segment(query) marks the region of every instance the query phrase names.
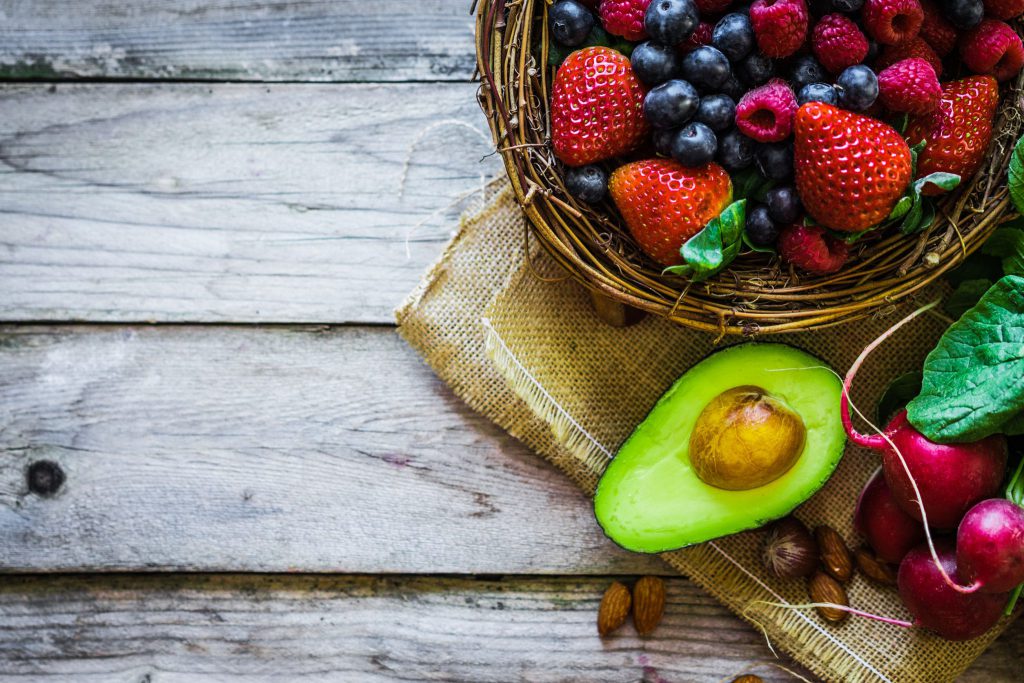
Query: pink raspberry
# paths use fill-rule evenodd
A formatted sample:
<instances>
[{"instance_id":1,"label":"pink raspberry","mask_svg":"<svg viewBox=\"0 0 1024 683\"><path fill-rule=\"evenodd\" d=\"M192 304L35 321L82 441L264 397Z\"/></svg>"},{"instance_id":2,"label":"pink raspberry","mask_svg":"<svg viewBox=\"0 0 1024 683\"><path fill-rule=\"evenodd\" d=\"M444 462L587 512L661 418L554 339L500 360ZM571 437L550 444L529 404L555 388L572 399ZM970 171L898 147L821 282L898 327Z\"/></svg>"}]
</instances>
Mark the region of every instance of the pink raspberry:
<instances>
[{"instance_id":1,"label":"pink raspberry","mask_svg":"<svg viewBox=\"0 0 1024 683\"><path fill-rule=\"evenodd\" d=\"M789 137L792 132L794 118L798 105L793 91L784 80L775 78L763 85L744 94L736 107L736 124L741 133L759 142L777 142Z\"/></svg>"},{"instance_id":2,"label":"pink raspberry","mask_svg":"<svg viewBox=\"0 0 1024 683\"><path fill-rule=\"evenodd\" d=\"M759 49L765 55L772 58L783 58L794 54L805 42L808 28L809 12L804 0L755 0L750 7L749 14Z\"/></svg>"},{"instance_id":3,"label":"pink raspberry","mask_svg":"<svg viewBox=\"0 0 1024 683\"><path fill-rule=\"evenodd\" d=\"M862 20L868 34L880 44L887 45L897 45L917 36L924 20L924 12L919 0L866 0L862 10Z\"/></svg>"},{"instance_id":4,"label":"pink raspberry","mask_svg":"<svg viewBox=\"0 0 1024 683\"><path fill-rule=\"evenodd\" d=\"M701 17L706 17L723 14L732 4L734 0L695 0L695 4L699 12Z\"/></svg>"},{"instance_id":5,"label":"pink raspberry","mask_svg":"<svg viewBox=\"0 0 1024 683\"><path fill-rule=\"evenodd\" d=\"M813 53L826 69L833 73L838 73L850 66L861 63L867 55L869 47L867 39L854 22L843 14L830 14L821 18L812 30L811 45Z\"/></svg>"},{"instance_id":6,"label":"pink raspberry","mask_svg":"<svg viewBox=\"0 0 1024 683\"><path fill-rule=\"evenodd\" d=\"M934 70L928 62L919 58L912 58L897 62L878 73L879 100L890 111L914 114L926 114L938 108L942 93L940 84Z\"/></svg>"},{"instance_id":7,"label":"pink raspberry","mask_svg":"<svg viewBox=\"0 0 1024 683\"><path fill-rule=\"evenodd\" d=\"M960 45L960 55L965 65L976 74L992 75L999 81L1005 81L1015 76L1024 65L1024 46L1021 39L1011 27L1002 21L991 19L986 19L963 36Z\"/></svg>"},{"instance_id":8,"label":"pink raspberry","mask_svg":"<svg viewBox=\"0 0 1024 683\"><path fill-rule=\"evenodd\" d=\"M714 25L705 21L701 21L691 35L684 42L677 44L677 50L685 55L698 47L711 44Z\"/></svg>"},{"instance_id":9,"label":"pink raspberry","mask_svg":"<svg viewBox=\"0 0 1024 683\"><path fill-rule=\"evenodd\" d=\"M924 16L919 35L940 57L944 57L955 48L958 36L957 30L943 15L941 9L930 0L922 0L922 7ZM1019 1L1024 5L1024 0Z\"/></svg>"},{"instance_id":10,"label":"pink raspberry","mask_svg":"<svg viewBox=\"0 0 1024 683\"><path fill-rule=\"evenodd\" d=\"M610 34L623 37L630 41L638 41L646 39L647 35L644 28L644 15L651 0L601 0L599 14L605 30Z\"/></svg>"},{"instance_id":11,"label":"pink raspberry","mask_svg":"<svg viewBox=\"0 0 1024 683\"><path fill-rule=\"evenodd\" d=\"M1019 16L1024 13L1024 0L984 0L985 13L999 19L1008 20Z\"/></svg>"},{"instance_id":12,"label":"pink raspberry","mask_svg":"<svg viewBox=\"0 0 1024 683\"><path fill-rule=\"evenodd\" d=\"M898 62L906 59L915 58L923 59L931 65L937 76L941 76L943 69L942 60L927 42L919 36L900 45L885 46L875 61L875 71L880 71Z\"/></svg>"},{"instance_id":13,"label":"pink raspberry","mask_svg":"<svg viewBox=\"0 0 1024 683\"><path fill-rule=\"evenodd\" d=\"M831 236L822 227L793 224L782 229L777 244L782 259L809 273L817 275L825 275L837 272L847 261L849 254L848 244Z\"/></svg>"}]
</instances>

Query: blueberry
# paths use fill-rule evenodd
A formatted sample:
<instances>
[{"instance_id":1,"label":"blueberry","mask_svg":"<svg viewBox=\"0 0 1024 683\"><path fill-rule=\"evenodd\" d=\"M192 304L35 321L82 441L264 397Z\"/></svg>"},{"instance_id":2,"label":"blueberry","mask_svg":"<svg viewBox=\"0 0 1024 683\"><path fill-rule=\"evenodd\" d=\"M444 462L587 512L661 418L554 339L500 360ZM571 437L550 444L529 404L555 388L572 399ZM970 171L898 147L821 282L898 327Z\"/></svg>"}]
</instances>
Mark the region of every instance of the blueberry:
<instances>
[{"instance_id":1,"label":"blueberry","mask_svg":"<svg viewBox=\"0 0 1024 683\"><path fill-rule=\"evenodd\" d=\"M680 56L674 48L648 41L635 46L631 56L631 65L634 72L639 79L649 85L657 85L677 76L680 70Z\"/></svg>"},{"instance_id":2,"label":"blueberry","mask_svg":"<svg viewBox=\"0 0 1024 683\"><path fill-rule=\"evenodd\" d=\"M656 0L648 6L645 14L644 23L645 30L650 38L664 45L675 45L684 41L690 36L699 24L700 17L696 6L692 0Z\"/></svg>"},{"instance_id":3,"label":"blueberry","mask_svg":"<svg viewBox=\"0 0 1024 683\"><path fill-rule=\"evenodd\" d=\"M594 26L595 20L593 13L580 3L575 0L561 0L549 9L549 26L556 41L567 46L577 46L584 42Z\"/></svg>"},{"instance_id":4,"label":"blueberry","mask_svg":"<svg viewBox=\"0 0 1024 683\"><path fill-rule=\"evenodd\" d=\"M852 13L860 10L863 5L865 0L831 0L832 7L838 12L847 13Z\"/></svg>"},{"instance_id":5,"label":"blueberry","mask_svg":"<svg viewBox=\"0 0 1024 683\"><path fill-rule=\"evenodd\" d=\"M655 149L658 154L664 156L671 156L672 141L679 130L675 128L658 128L653 131L652 136L652 141Z\"/></svg>"},{"instance_id":6,"label":"blueberry","mask_svg":"<svg viewBox=\"0 0 1024 683\"><path fill-rule=\"evenodd\" d=\"M749 212L746 218L745 227L747 236L751 243L758 246L770 246L774 244L778 235L778 228L770 216L768 208L763 204L757 204Z\"/></svg>"},{"instance_id":7,"label":"blueberry","mask_svg":"<svg viewBox=\"0 0 1024 683\"><path fill-rule=\"evenodd\" d=\"M736 128L728 131L719 137L719 147L717 157L718 162L729 172L735 172L750 167L754 161L754 140L740 133Z\"/></svg>"},{"instance_id":8,"label":"blueberry","mask_svg":"<svg viewBox=\"0 0 1024 683\"><path fill-rule=\"evenodd\" d=\"M593 204L601 201L606 195L608 183L608 175L603 169L595 165L587 165L579 167L569 168L565 173L565 185L570 194L580 201Z\"/></svg>"},{"instance_id":9,"label":"blueberry","mask_svg":"<svg viewBox=\"0 0 1024 683\"><path fill-rule=\"evenodd\" d=\"M712 35L712 45L723 53L731 62L737 62L743 59L753 50L755 43L755 37L749 16L736 12L723 16L714 27Z\"/></svg>"},{"instance_id":10,"label":"blueberry","mask_svg":"<svg viewBox=\"0 0 1024 683\"><path fill-rule=\"evenodd\" d=\"M678 132L672 144L672 157L685 166L701 166L713 160L717 149L717 139L713 131L702 123L695 122L687 125Z\"/></svg>"},{"instance_id":11,"label":"blueberry","mask_svg":"<svg viewBox=\"0 0 1024 683\"><path fill-rule=\"evenodd\" d=\"M737 66L737 72L740 78L749 86L758 86L764 84L775 75L775 69L774 62L769 58L759 52L753 52Z\"/></svg>"},{"instance_id":12,"label":"blueberry","mask_svg":"<svg viewBox=\"0 0 1024 683\"><path fill-rule=\"evenodd\" d=\"M726 81L717 90L731 98L734 102L738 102L749 89L733 74L730 74Z\"/></svg>"},{"instance_id":13,"label":"blueberry","mask_svg":"<svg viewBox=\"0 0 1024 683\"><path fill-rule=\"evenodd\" d=\"M726 56L716 48L709 46L700 46L685 56L682 62L682 77L699 88L703 87L714 89L721 87L729 78L731 74L730 65Z\"/></svg>"},{"instance_id":14,"label":"blueberry","mask_svg":"<svg viewBox=\"0 0 1024 683\"><path fill-rule=\"evenodd\" d=\"M811 83L801 88L797 95L797 101L800 106L809 102L823 102L834 106L838 104L839 98L836 89L831 85L824 83Z\"/></svg>"},{"instance_id":15,"label":"blueberry","mask_svg":"<svg viewBox=\"0 0 1024 683\"><path fill-rule=\"evenodd\" d=\"M656 128L668 128L680 126L690 120L698 109L699 101L699 96L695 88L689 82L675 79L666 82L650 90L645 97L643 105L644 114L650 124Z\"/></svg>"},{"instance_id":16,"label":"blueberry","mask_svg":"<svg viewBox=\"0 0 1024 683\"><path fill-rule=\"evenodd\" d=\"M793 176L793 148L791 143L781 142L779 143L768 143L757 146L755 150L755 159L759 172L766 178L777 181L783 181Z\"/></svg>"},{"instance_id":17,"label":"blueberry","mask_svg":"<svg viewBox=\"0 0 1024 683\"><path fill-rule=\"evenodd\" d=\"M780 224L793 224L800 218L802 208L798 194L792 186L781 186L772 189L767 192L765 197L768 213L772 220Z\"/></svg>"},{"instance_id":18,"label":"blueberry","mask_svg":"<svg viewBox=\"0 0 1024 683\"><path fill-rule=\"evenodd\" d=\"M983 18L985 10L982 0L942 0L942 10L947 19L958 29L967 30L977 26Z\"/></svg>"},{"instance_id":19,"label":"blueberry","mask_svg":"<svg viewBox=\"0 0 1024 683\"><path fill-rule=\"evenodd\" d=\"M736 106L734 101L729 96L722 94L715 94L702 97L694 117L695 121L703 123L716 132L725 131L735 123L735 114Z\"/></svg>"},{"instance_id":20,"label":"blueberry","mask_svg":"<svg viewBox=\"0 0 1024 683\"><path fill-rule=\"evenodd\" d=\"M837 78L836 85L838 91L840 105L853 111L863 111L869 108L876 100L879 92L877 77L869 67L862 65L855 65L845 69Z\"/></svg>"},{"instance_id":21,"label":"blueberry","mask_svg":"<svg viewBox=\"0 0 1024 683\"><path fill-rule=\"evenodd\" d=\"M812 56L806 54L795 59L791 68L789 80L792 87L795 92L799 92L805 85L817 82L825 82L830 78L825 68Z\"/></svg>"}]
</instances>

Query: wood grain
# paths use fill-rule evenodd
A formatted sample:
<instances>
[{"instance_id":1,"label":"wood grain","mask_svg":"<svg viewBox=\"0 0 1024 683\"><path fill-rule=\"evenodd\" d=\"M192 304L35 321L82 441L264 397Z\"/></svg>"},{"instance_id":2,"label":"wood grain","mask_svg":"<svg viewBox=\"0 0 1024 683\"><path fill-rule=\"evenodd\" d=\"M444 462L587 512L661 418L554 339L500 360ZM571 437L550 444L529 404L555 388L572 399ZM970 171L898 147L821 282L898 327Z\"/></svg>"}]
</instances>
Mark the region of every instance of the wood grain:
<instances>
[{"instance_id":1,"label":"wood grain","mask_svg":"<svg viewBox=\"0 0 1024 683\"><path fill-rule=\"evenodd\" d=\"M429 573L669 573L659 560L621 552L605 539L594 521L590 502L563 476L490 423L464 407L389 328L46 327L7 326L0 335L0 571L156 570ZM57 462L68 478L55 497L40 497L27 489L26 469L39 459Z\"/></svg>"},{"instance_id":2,"label":"wood grain","mask_svg":"<svg viewBox=\"0 0 1024 683\"><path fill-rule=\"evenodd\" d=\"M468 80L474 67L473 24L467 0L375 0L217 0L75 0L71 8L66 0L16 0L0 5L0 79L183 79L228 81L374 81Z\"/></svg>"},{"instance_id":3,"label":"wood grain","mask_svg":"<svg viewBox=\"0 0 1024 683\"><path fill-rule=\"evenodd\" d=\"M471 83L423 85L160 85L0 86L0 320L184 321L193 322L392 322L392 310L417 283L424 269L438 256L464 203L456 201L498 170L498 160L486 156L491 149Z\"/></svg>"},{"instance_id":4,"label":"wood grain","mask_svg":"<svg viewBox=\"0 0 1024 683\"><path fill-rule=\"evenodd\" d=\"M12 577L0 590L0 681L69 680L84 683L165 683L204 680L255 682L439 680L478 683L518 681L607 683L624 681L715 683L754 664L772 659L762 637L682 577L668 580L666 618L652 636L639 639L630 623L603 641L596 633L596 607L611 578L522 578L475 580L464 578L379 577L207 576L128 576L60 578ZM783 683L794 679L777 669L763 665L756 670L769 681Z\"/></svg>"}]
</instances>

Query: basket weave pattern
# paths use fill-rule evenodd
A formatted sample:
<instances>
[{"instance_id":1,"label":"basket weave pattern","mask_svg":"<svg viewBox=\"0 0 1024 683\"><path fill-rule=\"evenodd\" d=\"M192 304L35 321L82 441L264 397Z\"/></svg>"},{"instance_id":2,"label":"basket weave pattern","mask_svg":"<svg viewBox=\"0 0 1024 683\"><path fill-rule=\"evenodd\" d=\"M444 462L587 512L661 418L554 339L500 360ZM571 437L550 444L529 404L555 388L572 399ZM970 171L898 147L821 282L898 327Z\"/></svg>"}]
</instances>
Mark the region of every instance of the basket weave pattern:
<instances>
[{"instance_id":1,"label":"basket weave pattern","mask_svg":"<svg viewBox=\"0 0 1024 683\"><path fill-rule=\"evenodd\" d=\"M569 275L609 298L693 328L724 334L750 335L816 329L890 312L894 304L922 289L970 255L1013 211L1007 192L1005 169L1021 128L1023 75L1004 88L1003 101L997 113L994 138L982 170L939 204L938 219L921 234L908 236L886 232L866 237L853 245L850 261L840 272L822 277L795 272L767 254L743 253L725 271L700 284L662 273L660 267L641 254L611 201L593 208L576 203L566 190L550 145L549 91L555 70L547 65L548 31L546 17L548 4L542 0L479 0L477 8L477 66L484 82L479 97L517 197L539 241Z\"/></svg>"}]
</instances>

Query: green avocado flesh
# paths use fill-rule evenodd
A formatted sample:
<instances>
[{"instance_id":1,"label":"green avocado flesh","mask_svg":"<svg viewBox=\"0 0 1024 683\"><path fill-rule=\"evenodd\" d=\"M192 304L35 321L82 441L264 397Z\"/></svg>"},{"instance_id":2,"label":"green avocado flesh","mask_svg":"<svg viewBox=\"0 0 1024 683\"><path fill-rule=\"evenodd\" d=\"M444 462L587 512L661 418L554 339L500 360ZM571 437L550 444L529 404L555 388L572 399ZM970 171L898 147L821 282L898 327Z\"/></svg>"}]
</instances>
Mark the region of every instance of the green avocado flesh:
<instances>
[{"instance_id":1,"label":"green avocado flesh","mask_svg":"<svg viewBox=\"0 0 1024 683\"><path fill-rule=\"evenodd\" d=\"M816 492L827 481L842 456L846 440L840 417L841 382L820 360L800 350L782 344L748 343L719 351L695 365L674 383L622 446L600 480L594 500L596 517L606 534L619 545L632 551L654 553L692 545L755 527L785 515ZM791 468L775 480L749 490L727 490L708 485L698 478L689 460L689 437L703 409L718 395L736 386L757 386L782 401L804 421L806 436L801 454Z\"/></svg>"}]
</instances>

